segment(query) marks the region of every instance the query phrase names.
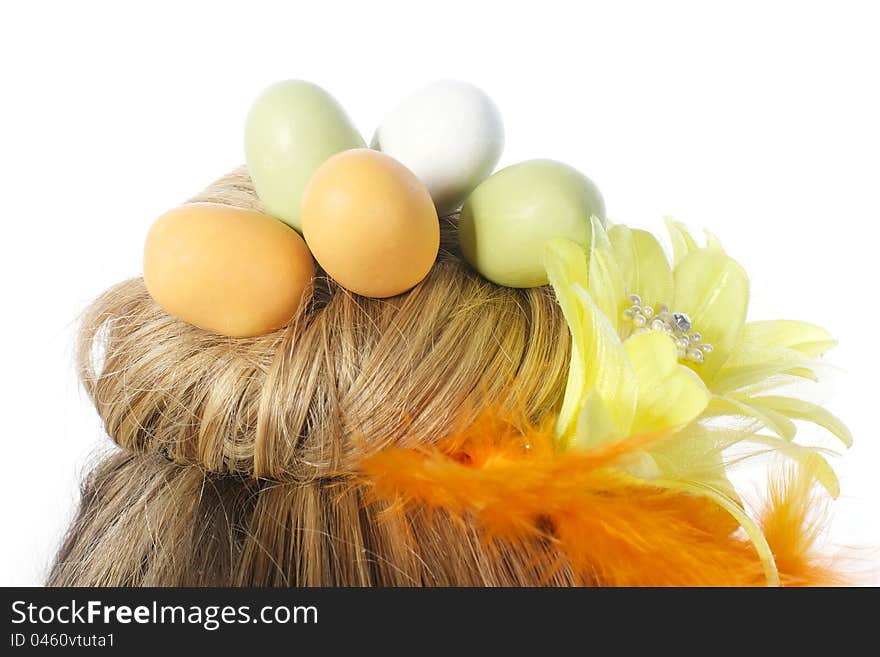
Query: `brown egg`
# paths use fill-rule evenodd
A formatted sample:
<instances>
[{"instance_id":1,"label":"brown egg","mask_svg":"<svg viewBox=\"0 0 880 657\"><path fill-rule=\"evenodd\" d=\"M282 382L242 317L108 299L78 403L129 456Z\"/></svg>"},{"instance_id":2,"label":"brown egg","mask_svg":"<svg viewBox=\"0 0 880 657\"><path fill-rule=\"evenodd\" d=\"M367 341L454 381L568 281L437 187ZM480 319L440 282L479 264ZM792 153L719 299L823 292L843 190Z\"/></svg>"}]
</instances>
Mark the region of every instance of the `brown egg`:
<instances>
[{"instance_id":1,"label":"brown egg","mask_svg":"<svg viewBox=\"0 0 880 657\"><path fill-rule=\"evenodd\" d=\"M353 149L334 155L318 168L305 188L301 212L303 235L316 260L330 276L346 289L365 296L379 298L390 297L407 291L423 279L431 269L439 250L439 221L433 201L426 187L412 172L390 156L370 149Z\"/></svg>"},{"instance_id":2,"label":"brown egg","mask_svg":"<svg viewBox=\"0 0 880 657\"><path fill-rule=\"evenodd\" d=\"M294 230L275 218L260 213L212 203L193 203L173 209L156 220L147 236L144 252L144 277L149 294L168 313L198 327L230 337L248 337L268 333L288 323L296 313L314 275L314 262L304 241Z\"/></svg>"}]
</instances>

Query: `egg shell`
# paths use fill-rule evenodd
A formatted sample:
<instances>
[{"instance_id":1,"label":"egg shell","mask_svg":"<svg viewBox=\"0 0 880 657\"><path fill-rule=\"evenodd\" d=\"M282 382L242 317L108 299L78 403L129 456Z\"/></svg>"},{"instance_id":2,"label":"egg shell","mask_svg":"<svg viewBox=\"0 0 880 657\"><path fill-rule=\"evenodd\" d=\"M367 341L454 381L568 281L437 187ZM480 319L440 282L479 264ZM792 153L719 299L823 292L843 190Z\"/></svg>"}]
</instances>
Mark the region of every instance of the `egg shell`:
<instances>
[{"instance_id":1,"label":"egg shell","mask_svg":"<svg viewBox=\"0 0 880 657\"><path fill-rule=\"evenodd\" d=\"M545 285L549 282L542 262L546 241L555 237L567 237L586 247L590 239L590 216L594 215L605 222L605 208L603 199L592 181L572 167L552 160L530 160L500 170L478 186L466 201L462 209L459 227L459 239L462 252L467 261L486 278L500 285L523 288Z\"/></svg>"},{"instance_id":2,"label":"egg shell","mask_svg":"<svg viewBox=\"0 0 880 657\"><path fill-rule=\"evenodd\" d=\"M332 278L345 288L360 295L377 298L390 297L407 291L423 279L432 267L439 249L439 222L437 213L427 189L412 172L388 155L369 149L354 149L333 156L318 169L305 190L302 209L302 223L304 237L316 260Z\"/></svg>"},{"instance_id":3,"label":"egg shell","mask_svg":"<svg viewBox=\"0 0 880 657\"><path fill-rule=\"evenodd\" d=\"M502 119L496 105L482 90L465 82L446 80L433 83L407 97L383 119L371 142L373 147L394 157L417 175L427 187L440 214L446 214L458 209L469 193L492 172L500 157L504 146L504 131Z\"/></svg>"},{"instance_id":4,"label":"egg shell","mask_svg":"<svg viewBox=\"0 0 880 657\"><path fill-rule=\"evenodd\" d=\"M245 124L245 156L255 189L267 212L299 230L302 193L305 186L317 168L333 154L345 150L364 146L365 142L336 100L319 86L300 80L288 80L274 84L261 93L251 107Z\"/></svg>"},{"instance_id":5,"label":"egg shell","mask_svg":"<svg viewBox=\"0 0 880 657\"><path fill-rule=\"evenodd\" d=\"M288 323L297 312L314 277L314 262L303 239L291 228L273 217L260 213L212 203L193 203L176 208L158 218L149 231L144 248L144 279L150 295L168 313L197 327L231 337L249 337L268 333Z\"/></svg>"}]
</instances>

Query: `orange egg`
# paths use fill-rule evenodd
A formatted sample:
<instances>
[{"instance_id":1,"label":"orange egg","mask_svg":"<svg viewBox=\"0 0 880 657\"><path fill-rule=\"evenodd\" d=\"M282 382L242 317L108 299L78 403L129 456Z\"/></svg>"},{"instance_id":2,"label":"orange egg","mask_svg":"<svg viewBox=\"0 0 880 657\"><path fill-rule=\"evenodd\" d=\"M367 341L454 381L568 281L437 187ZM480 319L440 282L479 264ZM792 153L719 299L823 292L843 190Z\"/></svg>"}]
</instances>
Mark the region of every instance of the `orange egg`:
<instances>
[{"instance_id":1,"label":"orange egg","mask_svg":"<svg viewBox=\"0 0 880 657\"><path fill-rule=\"evenodd\" d=\"M318 168L305 188L301 212L303 235L316 260L330 276L346 289L368 297L385 298L405 292L422 280L431 269L439 250L439 220L433 201L426 187L412 172L390 156L371 149L352 149L332 156Z\"/></svg>"},{"instance_id":2,"label":"orange egg","mask_svg":"<svg viewBox=\"0 0 880 657\"><path fill-rule=\"evenodd\" d=\"M294 230L275 218L260 213L212 203L193 203L173 209L156 220L147 236L144 252L144 279L150 295L168 313L198 327L230 337L248 337L268 333L288 323L296 313L314 275L314 262L304 241Z\"/></svg>"}]
</instances>

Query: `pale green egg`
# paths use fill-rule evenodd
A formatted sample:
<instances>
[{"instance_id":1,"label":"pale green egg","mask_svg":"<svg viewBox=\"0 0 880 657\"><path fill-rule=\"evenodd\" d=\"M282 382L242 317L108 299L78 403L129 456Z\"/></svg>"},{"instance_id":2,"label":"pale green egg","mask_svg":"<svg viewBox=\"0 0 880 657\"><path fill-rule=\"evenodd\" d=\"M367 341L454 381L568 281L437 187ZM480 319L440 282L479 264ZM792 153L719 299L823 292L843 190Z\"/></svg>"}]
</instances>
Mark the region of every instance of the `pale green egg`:
<instances>
[{"instance_id":1,"label":"pale green egg","mask_svg":"<svg viewBox=\"0 0 880 657\"><path fill-rule=\"evenodd\" d=\"M300 232L300 208L303 191L315 170L332 155L345 150L364 147L365 143L337 101L323 89L311 83L299 80L288 80L274 84L262 92L254 102L246 119L245 132L245 152L247 164L257 193L267 212L279 218Z\"/></svg>"},{"instance_id":2,"label":"pale green egg","mask_svg":"<svg viewBox=\"0 0 880 657\"><path fill-rule=\"evenodd\" d=\"M465 259L486 278L500 285L521 288L537 287L549 283L543 264L543 254L546 241L556 237L566 237L588 247L590 238L590 218L593 214L604 222L605 210L603 199L592 181L572 167L552 160L530 160L502 169L481 183L470 195L462 208L459 229L460 246Z\"/></svg>"}]
</instances>

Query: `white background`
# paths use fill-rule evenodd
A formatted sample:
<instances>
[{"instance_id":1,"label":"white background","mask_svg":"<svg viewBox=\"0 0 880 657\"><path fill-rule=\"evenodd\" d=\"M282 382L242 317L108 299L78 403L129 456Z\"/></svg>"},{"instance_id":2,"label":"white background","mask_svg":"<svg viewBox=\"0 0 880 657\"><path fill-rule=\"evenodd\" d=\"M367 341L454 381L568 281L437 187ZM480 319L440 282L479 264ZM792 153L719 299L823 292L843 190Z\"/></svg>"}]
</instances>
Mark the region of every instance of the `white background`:
<instances>
[{"instance_id":1,"label":"white background","mask_svg":"<svg viewBox=\"0 0 880 657\"><path fill-rule=\"evenodd\" d=\"M844 494L836 504L832 539L848 545L880 545L880 437L878 433L878 220L880 216L880 38L880 20L869 2L662 2L387 2L177 2L166 3L18 2L4 6L0 30L0 137L2 329L0 523L0 584L40 584L77 498L77 483L97 451L108 444L72 370L73 331L78 313L105 287L140 272L142 241L152 220L242 161L242 124L251 99L267 84L285 78L307 78L327 88L347 109L368 140L383 113L411 90L437 78L461 78L482 86L498 103L506 122L507 146L501 165L544 156L569 162L592 177L604 193L610 218L660 231L664 213L716 233L753 276L753 318L787 317L811 320L828 328L841 343L828 357L840 370L819 397L852 426L856 446L836 462Z\"/></svg>"}]
</instances>

